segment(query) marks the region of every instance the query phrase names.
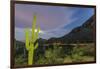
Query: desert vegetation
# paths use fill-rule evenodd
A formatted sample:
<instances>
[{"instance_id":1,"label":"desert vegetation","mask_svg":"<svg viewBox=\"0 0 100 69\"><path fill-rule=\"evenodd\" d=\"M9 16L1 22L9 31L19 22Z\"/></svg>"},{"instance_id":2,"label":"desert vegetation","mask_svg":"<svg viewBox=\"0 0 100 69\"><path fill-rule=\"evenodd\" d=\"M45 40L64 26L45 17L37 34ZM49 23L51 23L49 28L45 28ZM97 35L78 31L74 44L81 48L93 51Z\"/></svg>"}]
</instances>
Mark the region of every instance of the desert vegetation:
<instances>
[{"instance_id":1,"label":"desert vegetation","mask_svg":"<svg viewBox=\"0 0 100 69\"><path fill-rule=\"evenodd\" d=\"M38 47L36 51L35 50L34 59L33 61L35 62L33 63L37 65L40 64L54 64L69 63L73 63L82 62L95 61L95 56L94 58L95 54L95 50L94 43L90 43L86 44L82 44L84 45L80 44L82 45L78 44L72 45L63 46L54 44L53 47L48 46L50 47ZM24 53L24 50L23 52L21 48L20 51L19 56L18 54L16 55L15 64L17 65L24 64L22 65L27 65L28 63L27 62L28 58L26 57L28 56L27 53L27 49L25 53L27 54L26 55L22 54ZM24 47L23 45L23 49L25 49ZM46 49L43 49L44 48Z\"/></svg>"},{"instance_id":2,"label":"desert vegetation","mask_svg":"<svg viewBox=\"0 0 100 69\"><path fill-rule=\"evenodd\" d=\"M93 30L93 29L95 25L94 23L95 23L94 16L92 16L90 19L85 22L83 25L72 30L71 32L63 36L63 37L59 37L59 38L50 38L51 39L45 40L46 39L38 38L36 37L35 41L34 41L34 38L33 37L31 41L34 41L34 42L30 42L31 45L32 45L32 47L34 47L34 48L30 48L30 49L33 49L31 50L31 54L29 54L29 50L28 49L29 47L31 47L31 46L29 46L29 41L26 41L26 43L25 42L18 41L15 39L15 45L14 45L14 48L15 48L15 64L17 66L17 65L28 65L29 63L30 65L33 64L33 65L41 65L41 64L44 65L44 64L63 64L63 63L80 63L80 62L92 62L95 61L95 55L96 53L95 53L95 40L94 37L95 37L93 34L95 33ZM27 37L29 36L27 35L28 34L26 30L26 39L28 39ZM38 44L38 46L35 46L36 44ZM38 43L35 43L36 40ZM32 54L32 52L34 52L34 54ZM32 57L28 56L31 55ZM33 28L33 31L34 31L34 28ZM34 63L32 63L33 61ZM34 27L35 27L35 24ZM38 34L38 32L37 33ZM35 45L34 44L35 43Z\"/></svg>"}]
</instances>

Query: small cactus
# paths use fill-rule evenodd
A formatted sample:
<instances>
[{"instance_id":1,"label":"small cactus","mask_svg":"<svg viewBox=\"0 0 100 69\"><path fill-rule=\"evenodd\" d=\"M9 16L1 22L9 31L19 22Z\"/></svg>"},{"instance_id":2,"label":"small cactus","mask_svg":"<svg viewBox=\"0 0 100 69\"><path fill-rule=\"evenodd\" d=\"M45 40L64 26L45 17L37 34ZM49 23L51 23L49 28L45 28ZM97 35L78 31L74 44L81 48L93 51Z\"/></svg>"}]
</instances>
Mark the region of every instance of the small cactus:
<instances>
[{"instance_id":1,"label":"small cactus","mask_svg":"<svg viewBox=\"0 0 100 69\"><path fill-rule=\"evenodd\" d=\"M28 52L28 65L32 65L34 62L34 53L36 48L37 50L38 46L38 42L37 41L40 28L37 29L37 31L35 31L36 27L36 16L35 14L32 25L32 29L31 38L29 38L29 29L25 29L25 33L26 41L25 47L26 45L26 49Z\"/></svg>"}]
</instances>

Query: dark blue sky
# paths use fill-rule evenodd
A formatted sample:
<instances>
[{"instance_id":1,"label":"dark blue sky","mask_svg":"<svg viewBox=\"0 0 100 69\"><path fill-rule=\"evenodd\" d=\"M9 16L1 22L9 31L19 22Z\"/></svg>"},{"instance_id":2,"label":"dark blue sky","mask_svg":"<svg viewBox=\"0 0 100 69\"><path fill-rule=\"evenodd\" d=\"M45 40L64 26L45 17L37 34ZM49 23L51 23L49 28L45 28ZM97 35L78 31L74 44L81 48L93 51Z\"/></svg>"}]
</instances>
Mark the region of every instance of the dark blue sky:
<instances>
[{"instance_id":1,"label":"dark blue sky","mask_svg":"<svg viewBox=\"0 0 100 69\"><path fill-rule=\"evenodd\" d=\"M66 7L54 6L50 6L36 5L32 5L20 4L16 4L15 7L15 38L18 40L24 40L25 38L24 34L25 36L24 30L25 28L29 28L31 30L33 15L36 14L37 18L37 27L38 25L41 29L41 31L39 37L46 39L48 39L52 37L60 37L68 33L74 28L81 25L94 14L94 8L90 8L74 7Z\"/></svg>"}]
</instances>

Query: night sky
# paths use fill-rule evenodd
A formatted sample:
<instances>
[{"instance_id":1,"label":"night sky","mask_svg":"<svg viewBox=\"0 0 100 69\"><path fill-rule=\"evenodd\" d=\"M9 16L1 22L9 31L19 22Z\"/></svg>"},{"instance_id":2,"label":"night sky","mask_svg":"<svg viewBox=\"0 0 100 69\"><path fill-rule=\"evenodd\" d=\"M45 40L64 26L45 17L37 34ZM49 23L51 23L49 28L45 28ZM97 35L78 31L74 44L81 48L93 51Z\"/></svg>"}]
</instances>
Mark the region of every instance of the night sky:
<instances>
[{"instance_id":1,"label":"night sky","mask_svg":"<svg viewBox=\"0 0 100 69\"><path fill-rule=\"evenodd\" d=\"M40 5L36 5L20 4L16 4L15 7L15 36L16 40L19 40L24 41L25 39L25 31L24 33L25 28L29 28L30 30L31 31L33 16L35 13L37 17L37 24L36 26L41 28L41 30L39 34L39 37L44 39L48 39L54 37L59 37L64 36L64 35L69 33L70 31L76 27L80 26L81 25L87 20L94 14L94 8L90 8L76 7L69 7L53 6Z\"/></svg>"}]
</instances>

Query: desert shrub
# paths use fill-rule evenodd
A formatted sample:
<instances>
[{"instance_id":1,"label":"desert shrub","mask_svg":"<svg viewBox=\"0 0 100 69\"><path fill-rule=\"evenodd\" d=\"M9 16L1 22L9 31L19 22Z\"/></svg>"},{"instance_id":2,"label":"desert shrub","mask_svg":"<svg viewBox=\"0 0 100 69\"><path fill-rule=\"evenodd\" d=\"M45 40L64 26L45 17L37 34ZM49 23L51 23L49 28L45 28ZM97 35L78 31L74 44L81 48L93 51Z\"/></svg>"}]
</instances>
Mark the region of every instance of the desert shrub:
<instances>
[{"instance_id":1,"label":"desert shrub","mask_svg":"<svg viewBox=\"0 0 100 69\"><path fill-rule=\"evenodd\" d=\"M64 47L62 51L64 51L64 53L62 54L67 55L71 55L74 47L73 45L68 45Z\"/></svg>"},{"instance_id":2,"label":"desert shrub","mask_svg":"<svg viewBox=\"0 0 100 69\"><path fill-rule=\"evenodd\" d=\"M46 61L45 57L41 56L39 56L38 60L34 63L37 64L47 64L47 59Z\"/></svg>"},{"instance_id":3,"label":"desert shrub","mask_svg":"<svg viewBox=\"0 0 100 69\"><path fill-rule=\"evenodd\" d=\"M94 44L87 44L89 45L85 46L84 51L84 57L85 55L90 56L95 56L95 49Z\"/></svg>"},{"instance_id":4,"label":"desert shrub","mask_svg":"<svg viewBox=\"0 0 100 69\"><path fill-rule=\"evenodd\" d=\"M15 65L23 65L27 64L27 59L25 57L24 59L22 55L19 56L18 55L15 59Z\"/></svg>"},{"instance_id":5,"label":"desert shrub","mask_svg":"<svg viewBox=\"0 0 100 69\"><path fill-rule=\"evenodd\" d=\"M61 56L62 54L61 53L62 47L54 45L53 47L55 48L49 48L45 51L45 55L43 56L39 56L39 58L36 63L37 64L56 64L63 63L63 58Z\"/></svg>"},{"instance_id":6,"label":"desert shrub","mask_svg":"<svg viewBox=\"0 0 100 69\"><path fill-rule=\"evenodd\" d=\"M81 61L81 57L83 54L83 53L82 49L77 48L77 45L75 48L74 46L71 57L73 62L80 62Z\"/></svg>"},{"instance_id":7,"label":"desert shrub","mask_svg":"<svg viewBox=\"0 0 100 69\"><path fill-rule=\"evenodd\" d=\"M63 62L63 59L61 57L61 47L55 46L54 45L54 49L50 49L45 52L45 56L49 64L55 63L54 64Z\"/></svg>"},{"instance_id":8,"label":"desert shrub","mask_svg":"<svg viewBox=\"0 0 100 69\"><path fill-rule=\"evenodd\" d=\"M71 57L73 62L79 62L86 61L93 60L94 54L94 47L90 45L92 44L88 44L83 46L76 44L78 45L74 47L72 53ZM87 57L87 59L84 58Z\"/></svg>"},{"instance_id":9,"label":"desert shrub","mask_svg":"<svg viewBox=\"0 0 100 69\"><path fill-rule=\"evenodd\" d=\"M41 46L40 46L35 50L34 57L35 55L34 59L34 63L38 62L39 58L40 60L44 57L45 51L45 49Z\"/></svg>"}]
</instances>

